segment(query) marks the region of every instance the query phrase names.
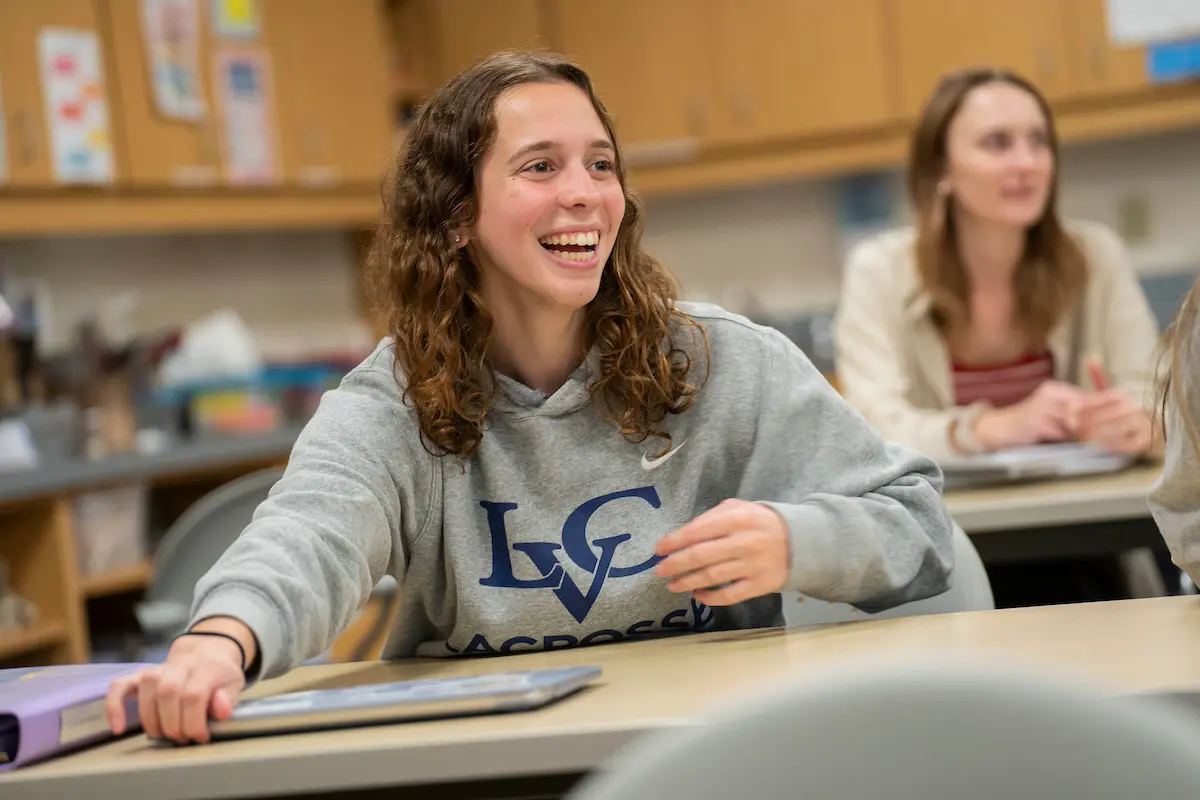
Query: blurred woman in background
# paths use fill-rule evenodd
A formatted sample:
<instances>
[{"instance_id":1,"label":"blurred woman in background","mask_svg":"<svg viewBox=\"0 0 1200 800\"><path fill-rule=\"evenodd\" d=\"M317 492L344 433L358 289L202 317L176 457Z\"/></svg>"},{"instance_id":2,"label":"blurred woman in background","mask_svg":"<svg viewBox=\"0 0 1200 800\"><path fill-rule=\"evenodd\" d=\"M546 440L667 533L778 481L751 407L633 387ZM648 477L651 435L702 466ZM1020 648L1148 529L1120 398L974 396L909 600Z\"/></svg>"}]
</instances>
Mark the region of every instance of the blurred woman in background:
<instances>
[{"instance_id":1,"label":"blurred woman in background","mask_svg":"<svg viewBox=\"0 0 1200 800\"><path fill-rule=\"evenodd\" d=\"M1200 395L1196 391L1196 374L1200 367L1197 341L1200 337L1200 280L1187 295L1175 320L1167 332L1163 345L1170 362L1158 395L1166 437L1164 470L1149 494L1150 509L1176 565L1186 572L1195 584L1200 584L1200 427Z\"/></svg>"},{"instance_id":2,"label":"blurred woman in background","mask_svg":"<svg viewBox=\"0 0 1200 800\"><path fill-rule=\"evenodd\" d=\"M1061 222L1056 209L1058 148L1052 114L1043 96L1025 79L1004 70L973 69L946 76L927 103L912 142L907 188L916 214L916 227L887 232L859 245L849 256L835 328L837 375L845 396L887 437L908 444L936 459L1044 442L1087 440L1118 452L1136 454L1148 450L1152 440L1149 388L1158 327L1119 238L1097 223Z\"/></svg>"}]
</instances>

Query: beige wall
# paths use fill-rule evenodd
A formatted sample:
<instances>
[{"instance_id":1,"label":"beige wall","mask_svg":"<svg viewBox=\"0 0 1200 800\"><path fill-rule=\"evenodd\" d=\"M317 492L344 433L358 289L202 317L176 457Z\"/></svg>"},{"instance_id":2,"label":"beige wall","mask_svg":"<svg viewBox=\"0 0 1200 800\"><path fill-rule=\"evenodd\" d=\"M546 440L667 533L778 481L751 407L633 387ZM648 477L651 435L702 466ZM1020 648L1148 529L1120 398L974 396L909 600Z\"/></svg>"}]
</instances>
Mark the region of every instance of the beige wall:
<instances>
[{"instance_id":1,"label":"beige wall","mask_svg":"<svg viewBox=\"0 0 1200 800\"><path fill-rule=\"evenodd\" d=\"M0 242L0 264L45 281L53 297L51 343L62 343L74 322L101 299L132 289L139 295L137 327L144 329L193 319L226 306L235 309L261 338L264 350L274 355L365 344L370 338L357 313L350 244L344 233L321 232L76 238ZM736 285L748 288L761 308L776 312L826 307L836 299L839 270L839 237L830 181L801 181L772 186L650 201L648 209L648 245L678 276L686 296L741 307L746 301ZM1200 130L1143 139L1070 148L1063 162L1063 206L1066 213L1117 224L1121 198L1141 194L1149 201L1150 236L1130 246L1137 268L1149 272L1200 264Z\"/></svg>"},{"instance_id":2,"label":"beige wall","mask_svg":"<svg viewBox=\"0 0 1200 800\"><path fill-rule=\"evenodd\" d=\"M351 243L345 233L338 231L260 232L230 234L55 238L0 242L0 265L8 265L16 274L44 281L51 297L51 330L46 343L55 348L68 339L75 324L107 299L131 291L136 295L133 329L147 331L191 321L225 308L235 309L255 334L264 352L279 357L318 350L369 346L369 334L359 319Z\"/></svg>"}]
</instances>

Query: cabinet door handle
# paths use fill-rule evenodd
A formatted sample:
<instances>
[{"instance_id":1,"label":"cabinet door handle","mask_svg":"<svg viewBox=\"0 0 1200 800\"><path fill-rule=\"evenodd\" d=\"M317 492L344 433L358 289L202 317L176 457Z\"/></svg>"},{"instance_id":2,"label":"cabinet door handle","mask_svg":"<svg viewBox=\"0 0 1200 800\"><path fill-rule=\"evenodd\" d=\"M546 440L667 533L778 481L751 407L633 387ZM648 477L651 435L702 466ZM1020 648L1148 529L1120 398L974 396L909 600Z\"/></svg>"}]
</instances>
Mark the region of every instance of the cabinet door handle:
<instances>
[{"instance_id":1,"label":"cabinet door handle","mask_svg":"<svg viewBox=\"0 0 1200 800\"><path fill-rule=\"evenodd\" d=\"M753 106L749 91L744 88L739 88L731 93L730 103L732 112L735 120L740 123L748 123L752 120L753 114Z\"/></svg>"},{"instance_id":2,"label":"cabinet door handle","mask_svg":"<svg viewBox=\"0 0 1200 800\"><path fill-rule=\"evenodd\" d=\"M304 144L305 159L310 166L321 165L324 149L324 138L321 126L310 121L301 128L301 140Z\"/></svg>"},{"instance_id":3,"label":"cabinet door handle","mask_svg":"<svg viewBox=\"0 0 1200 800\"><path fill-rule=\"evenodd\" d=\"M14 115L14 127L17 134L18 144L17 150L18 162L22 167L30 167L37 163L40 152L39 129L35 115L30 109L22 109Z\"/></svg>"},{"instance_id":4,"label":"cabinet door handle","mask_svg":"<svg viewBox=\"0 0 1200 800\"><path fill-rule=\"evenodd\" d=\"M214 118L210 115L201 126L200 136L201 162L205 164L215 166L219 165L221 159L217 128L217 124Z\"/></svg>"},{"instance_id":5,"label":"cabinet door handle","mask_svg":"<svg viewBox=\"0 0 1200 800\"><path fill-rule=\"evenodd\" d=\"M707 105L701 97L693 96L686 106L686 116L689 128L694 135L698 135L707 130L708 124L708 110Z\"/></svg>"},{"instance_id":6,"label":"cabinet door handle","mask_svg":"<svg viewBox=\"0 0 1200 800\"><path fill-rule=\"evenodd\" d=\"M1093 77L1098 80L1103 80L1107 78L1108 54L1108 49L1107 44L1103 38L1095 38L1092 44L1092 69Z\"/></svg>"},{"instance_id":7,"label":"cabinet door handle","mask_svg":"<svg viewBox=\"0 0 1200 800\"><path fill-rule=\"evenodd\" d=\"M1053 55L1048 48L1041 48L1038 52L1038 69L1042 80L1049 86L1053 86L1056 82L1056 65Z\"/></svg>"}]
</instances>

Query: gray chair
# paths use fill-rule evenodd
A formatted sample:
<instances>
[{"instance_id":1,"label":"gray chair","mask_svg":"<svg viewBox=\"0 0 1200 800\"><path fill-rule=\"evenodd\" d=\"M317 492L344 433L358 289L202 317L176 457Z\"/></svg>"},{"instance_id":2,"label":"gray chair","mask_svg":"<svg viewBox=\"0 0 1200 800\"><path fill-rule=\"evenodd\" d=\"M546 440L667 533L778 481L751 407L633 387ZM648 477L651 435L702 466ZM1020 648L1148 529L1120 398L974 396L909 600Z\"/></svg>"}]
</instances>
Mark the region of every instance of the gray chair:
<instances>
[{"instance_id":1,"label":"gray chair","mask_svg":"<svg viewBox=\"0 0 1200 800\"><path fill-rule=\"evenodd\" d=\"M866 614L847 604L832 603L803 596L797 593L785 593L783 597L784 619L789 628L836 622L967 611L994 610L995 604L987 572L977 551L964 531L955 523L953 531L953 542L955 561L951 587L940 595L909 603L874 614Z\"/></svg>"},{"instance_id":2,"label":"gray chair","mask_svg":"<svg viewBox=\"0 0 1200 800\"><path fill-rule=\"evenodd\" d=\"M567 794L567 800L715 800L769 798L828 800L1031 800L1163 798L1196 797L1200 786L1200 717L1160 700L1117 698L1076 685L984 666L864 666L858 661L837 666L837 676L789 682L735 698L724 710L705 716L692 725L637 737Z\"/></svg>"},{"instance_id":3,"label":"gray chair","mask_svg":"<svg viewBox=\"0 0 1200 800\"><path fill-rule=\"evenodd\" d=\"M136 609L139 624L145 634L153 640L166 640L186 627L196 584L238 537L251 520L254 512L284 473L281 468L268 468L234 479L205 495L189 507L171 527L155 549L152 572L142 602Z\"/></svg>"},{"instance_id":4,"label":"gray chair","mask_svg":"<svg viewBox=\"0 0 1200 800\"><path fill-rule=\"evenodd\" d=\"M158 651L187 625L196 584L234 542L251 521L254 513L284 473L282 468L267 468L235 479L206 494L187 509L168 531L156 549L152 571L142 603L136 609L137 618L150 652ZM393 579L386 577L373 589L372 600L388 606L397 588ZM364 639L364 646L383 632L374 628ZM388 614L379 614L376 626L387 625Z\"/></svg>"}]
</instances>

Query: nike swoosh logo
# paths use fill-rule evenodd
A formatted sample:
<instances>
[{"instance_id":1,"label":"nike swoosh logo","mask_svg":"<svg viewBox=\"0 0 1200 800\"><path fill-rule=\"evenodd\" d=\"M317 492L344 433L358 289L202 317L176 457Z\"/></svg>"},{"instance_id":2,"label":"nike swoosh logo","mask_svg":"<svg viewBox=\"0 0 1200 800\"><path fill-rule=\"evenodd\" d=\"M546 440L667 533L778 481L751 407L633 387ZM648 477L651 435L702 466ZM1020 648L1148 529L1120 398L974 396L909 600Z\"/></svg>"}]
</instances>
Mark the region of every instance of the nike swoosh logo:
<instances>
[{"instance_id":1,"label":"nike swoosh logo","mask_svg":"<svg viewBox=\"0 0 1200 800\"><path fill-rule=\"evenodd\" d=\"M654 459L647 458L646 454L642 454L641 465L644 470L649 471L657 468L667 461L681 449L686 444L686 440L666 453Z\"/></svg>"}]
</instances>

